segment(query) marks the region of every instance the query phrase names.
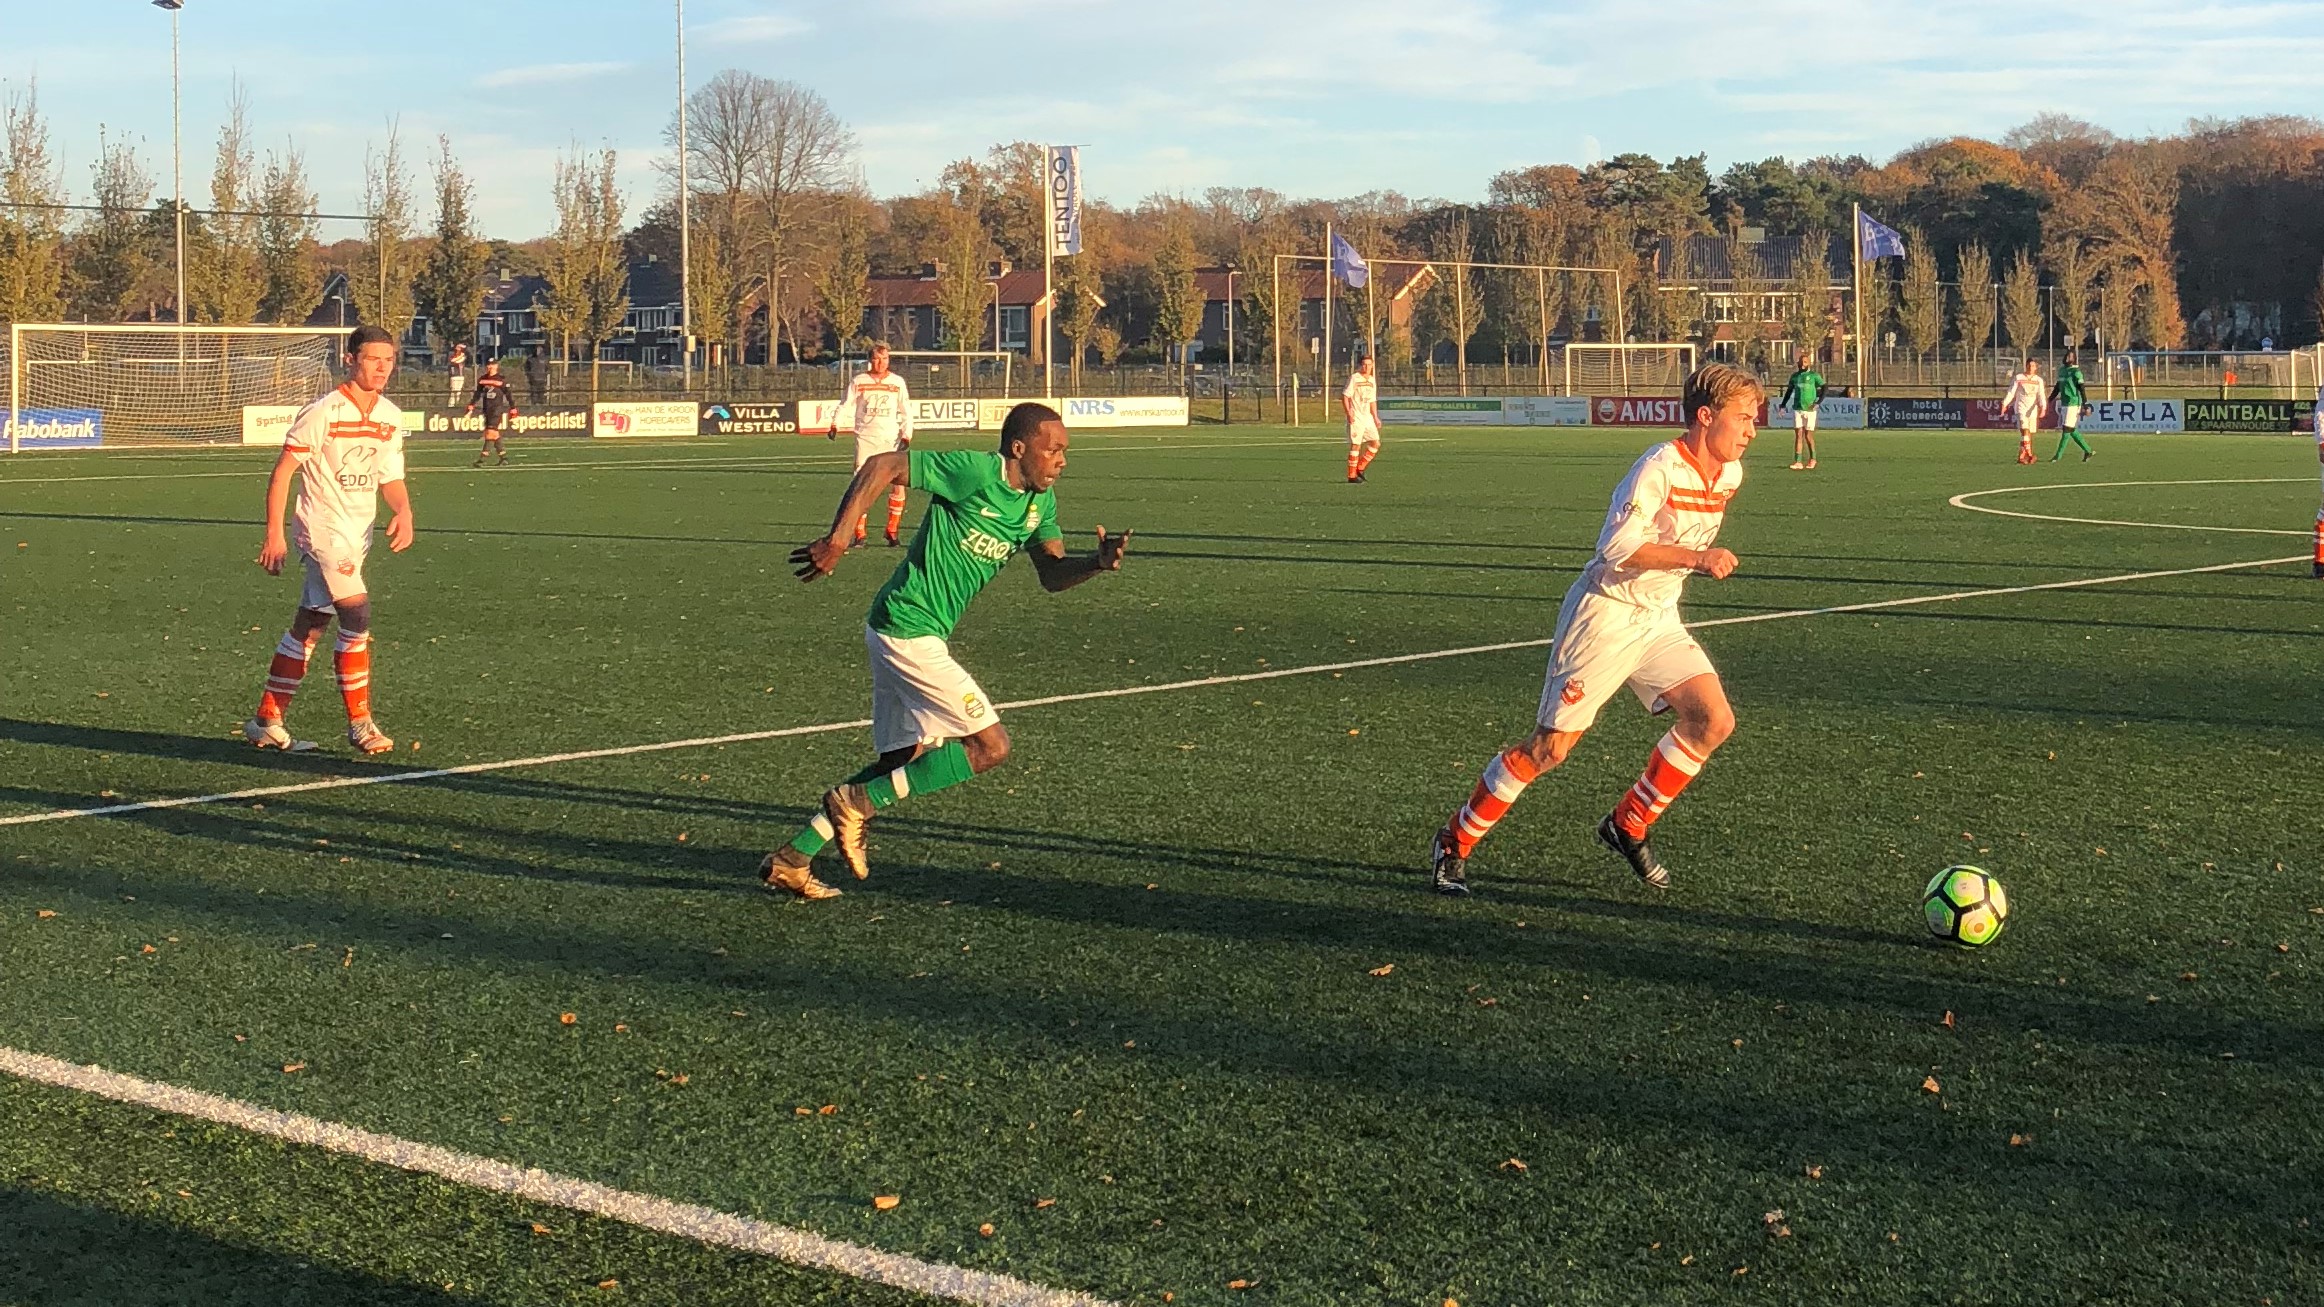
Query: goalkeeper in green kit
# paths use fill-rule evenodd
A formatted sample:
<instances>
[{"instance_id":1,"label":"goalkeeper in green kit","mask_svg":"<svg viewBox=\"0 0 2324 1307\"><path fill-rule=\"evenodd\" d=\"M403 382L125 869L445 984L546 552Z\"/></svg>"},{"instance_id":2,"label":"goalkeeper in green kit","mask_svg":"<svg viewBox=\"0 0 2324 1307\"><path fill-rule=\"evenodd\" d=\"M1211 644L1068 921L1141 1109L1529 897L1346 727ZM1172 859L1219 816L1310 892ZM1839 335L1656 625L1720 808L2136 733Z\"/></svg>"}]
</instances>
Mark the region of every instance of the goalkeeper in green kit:
<instances>
[{"instance_id":1,"label":"goalkeeper in green kit","mask_svg":"<svg viewBox=\"0 0 2324 1307\"><path fill-rule=\"evenodd\" d=\"M2083 460L2088 461L2094 453L2078 433L2078 427L2086 402L2086 378L2078 364L2076 351L2068 349L2054 387L2055 400L2058 407L2061 435L2052 462L2060 459L2069 440L2081 450Z\"/></svg>"},{"instance_id":2,"label":"goalkeeper in green kit","mask_svg":"<svg viewBox=\"0 0 2324 1307\"><path fill-rule=\"evenodd\" d=\"M872 732L878 759L825 793L810 823L760 863L765 886L815 900L840 894L812 874L812 858L833 842L857 879L869 875L866 829L875 813L909 797L951 787L997 766L1010 755L1010 739L987 695L949 651L948 640L970 602L1022 547L1028 551L1043 589L1058 593L1120 567L1131 532L1112 537L1098 525L1095 553L1074 558L1065 551L1052 486L1065 469L1068 432L1058 413L1039 403L1022 403L1008 412L997 451L896 451L871 455L855 471L829 533L790 554L799 578L808 583L832 572L853 542L856 521L894 485L925 491L932 501L907 555L874 599L864 627L872 681Z\"/></svg>"},{"instance_id":3,"label":"goalkeeper in green kit","mask_svg":"<svg viewBox=\"0 0 2324 1307\"><path fill-rule=\"evenodd\" d=\"M1792 411L1795 436L1795 459L1789 470L1813 470L1816 466L1815 432L1817 428L1818 408L1826 382L1824 377L1813 368L1811 356L1804 351L1797 355L1795 372L1791 376L1779 401L1780 406Z\"/></svg>"}]
</instances>

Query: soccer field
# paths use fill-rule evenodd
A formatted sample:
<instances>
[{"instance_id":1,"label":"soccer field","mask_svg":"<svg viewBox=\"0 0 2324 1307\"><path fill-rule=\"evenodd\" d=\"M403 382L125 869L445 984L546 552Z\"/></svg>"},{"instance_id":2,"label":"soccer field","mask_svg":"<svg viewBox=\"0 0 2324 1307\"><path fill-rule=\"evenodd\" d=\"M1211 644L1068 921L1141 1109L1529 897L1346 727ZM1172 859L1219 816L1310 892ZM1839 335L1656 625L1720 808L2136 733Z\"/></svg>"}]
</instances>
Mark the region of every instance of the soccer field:
<instances>
[{"instance_id":1,"label":"soccer field","mask_svg":"<svg viewBox=\"0 0 2324 1307\"><path fill-rule=\"evenodd\" d=\"M1738 575L1692 582L1685 611L1725 678L1741 726L1655 832L1678 888L1651 893L1590 835L1663 730L1624 695L1479 849L1465 901L1427 892L1426 845L1493 753L1530 730L1556 606L1593 543L1612 485L1657 432L1393 430L1367 485L1342 483L1342 441L1311 426L1077 436L1058 496L1070 546L1134 527L1124 571L1052 596L1017 562L971 609L953 648L1001 705L1017 747L1005 769L882 815L871 878L820 904L767 895L753 868L869 750L861 617L896 556L877 543L804 588L783 559L829 521L849 460L824 441L517 444L513 468L471 471L468 445L412 445L416 547L373 556L375 704L398 754L354 756L326 666L311 672L290 723L318 752L257 755L238 736L297 591L253 566L267 458L253 452L27 455L0 462L0 1229L0 1302L930 1304L947 1284L967 1301L1155 1304L2324 1302L2324 857L2313 779L2324 772L2324 590L2306 565L2317 465L2308 441L2248 436L2096 437L2097 461L2016 467L2008 435L1826 433L1818 471L1790 473L1788 432L1763 432L1725 526ZM1927 939L1919 888L1954 861L1992 869L2014 900L2008 933L1975 953ZM63 1063L213 1096L222 1124L59 1085ZM435 1175L351 1157L352 1130L284 1143L281 1112L449 1151ZM663 1231L555 1205L586 1182L592 1206L691 1204ZM496 1191L480 1158L547 1173L527 1198ZM808 1232L852 1272L768 1254Z\"/></svg>"}]
</instances>

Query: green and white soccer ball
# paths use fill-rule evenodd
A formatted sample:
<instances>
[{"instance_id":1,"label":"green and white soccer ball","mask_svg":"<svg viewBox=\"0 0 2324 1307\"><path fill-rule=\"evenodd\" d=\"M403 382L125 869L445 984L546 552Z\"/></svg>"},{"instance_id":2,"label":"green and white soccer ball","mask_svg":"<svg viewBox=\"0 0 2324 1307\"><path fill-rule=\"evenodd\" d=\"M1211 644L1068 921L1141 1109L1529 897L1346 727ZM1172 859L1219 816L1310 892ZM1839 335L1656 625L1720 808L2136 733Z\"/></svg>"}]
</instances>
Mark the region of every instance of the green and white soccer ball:
<instances>
[{"instance_id":1,"label":"green and white soccer ball","mask_svg":"<svg viewBox=\"0 0 2324 1307\"><path fill-rule=\"evenodd\" d=\"M2000 937L2010 915L2008 898L2000 882L1987 871L1969 865L1954 865L1938 873L1928 882L1923 899L1924 920L1931 934L1962 947L1982 947Z\"/></svg>"}]
</instances>

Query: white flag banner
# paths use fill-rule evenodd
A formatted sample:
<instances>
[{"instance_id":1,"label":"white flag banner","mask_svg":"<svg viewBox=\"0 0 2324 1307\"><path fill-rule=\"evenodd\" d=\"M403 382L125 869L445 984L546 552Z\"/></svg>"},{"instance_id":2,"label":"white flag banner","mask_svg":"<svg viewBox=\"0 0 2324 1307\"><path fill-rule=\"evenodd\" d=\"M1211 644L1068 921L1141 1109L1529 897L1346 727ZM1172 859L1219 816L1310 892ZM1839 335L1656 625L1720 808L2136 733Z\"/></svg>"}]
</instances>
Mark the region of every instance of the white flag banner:
<instances>
[{"instance_id":1,"label":"white flag banner","mask_svg":"<svg viewBox=\"0 0 2324 1307\"><path fill-rule=\"evenodd\" d=\"M1078 146L1049 146L1047 150L1047 249L1051 256L1077 255L1082 249L1081 217L1082 201Z\"/></svg>"}]
</instances>

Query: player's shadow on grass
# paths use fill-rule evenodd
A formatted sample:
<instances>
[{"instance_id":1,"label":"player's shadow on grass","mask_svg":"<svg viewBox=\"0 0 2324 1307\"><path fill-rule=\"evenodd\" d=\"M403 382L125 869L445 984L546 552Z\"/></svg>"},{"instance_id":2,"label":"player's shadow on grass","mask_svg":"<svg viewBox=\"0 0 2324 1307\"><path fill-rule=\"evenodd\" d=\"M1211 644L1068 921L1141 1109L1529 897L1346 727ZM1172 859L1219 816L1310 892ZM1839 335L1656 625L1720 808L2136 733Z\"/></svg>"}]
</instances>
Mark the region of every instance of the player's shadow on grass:
<instances>
[{"instance_id":1,"label":"player's shadow on grass","mask_svg":"<svg viewBox=\"0 0 2324 1307\"><path fill-rule=\"evenodd\" d=\"M760 521L755 525L772 528L797 528L801 536L749 538L728 536L534 530L448 525L431 518L425 532L431 537L462 536L693 545L726 544L757 547L790 546L827 530L829 523L783 523ZM249 529L248 519L150 515L0 511L0 518L162 525L212 526Z\"/></svg>"},{"instance_id":2,"label":"player's shadow on grass","mask_svg":"<svg viewBox=\"0 0 2324 1307\"><path fill-rule=\"evenodd\" d=\"M0 1301L27 1304L104 1304L108 1307L247 1305L251 1307L304 1304L314 1307L433 1307L471 1300L429 1287L396 1282L226 1242L179 1226L71 1203L46 1194L0 1189L0 1230L7 1231L0 1252Z\"/></svg>"},{"instance_id":3,"label":"player's shadow on grass","mask_svg":"<svg viewBox=\"0 0 2324 1307\"><path fill-rule=\"evenodd\" d=\"M206 736L0 717L0 741L76 749L95 753L149 757L175 762L226 763L304 775L336 774L351 775L394 769L393 759L369 760L352 754L318 750L301 753L258 751L240 737ZM61 799L66 807L89 806L107 802L88 795L50 794L48 799ZM0 794L30 802L36 791L0 785Z\"/></svg>"}]
</instances>

